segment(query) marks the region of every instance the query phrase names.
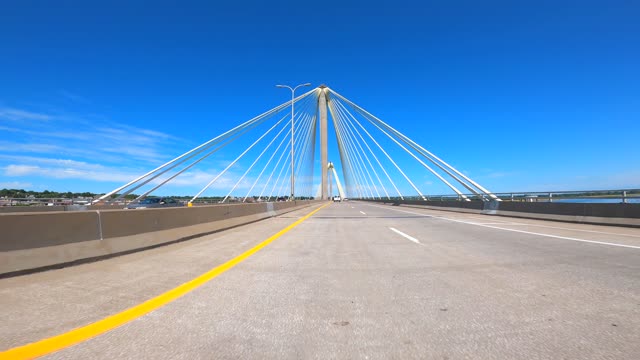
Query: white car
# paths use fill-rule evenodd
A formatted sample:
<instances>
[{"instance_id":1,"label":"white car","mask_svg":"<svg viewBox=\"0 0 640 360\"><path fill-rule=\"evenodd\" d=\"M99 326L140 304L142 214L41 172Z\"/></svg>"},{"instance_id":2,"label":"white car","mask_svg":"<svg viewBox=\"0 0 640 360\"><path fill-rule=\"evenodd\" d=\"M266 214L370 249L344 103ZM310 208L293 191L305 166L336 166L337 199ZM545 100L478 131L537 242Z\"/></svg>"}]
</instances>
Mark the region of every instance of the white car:
<instances>
[{"instance_id":1,"label":"white car","mask_svg":"<svg viewBox=\"0 0 640 360\"><path fill-rule=\"evenodd\" d=\"M334 196L333 199L334 202L339 202L341 201L341 197L339 196Z\"/></svg>"}]
</instances>

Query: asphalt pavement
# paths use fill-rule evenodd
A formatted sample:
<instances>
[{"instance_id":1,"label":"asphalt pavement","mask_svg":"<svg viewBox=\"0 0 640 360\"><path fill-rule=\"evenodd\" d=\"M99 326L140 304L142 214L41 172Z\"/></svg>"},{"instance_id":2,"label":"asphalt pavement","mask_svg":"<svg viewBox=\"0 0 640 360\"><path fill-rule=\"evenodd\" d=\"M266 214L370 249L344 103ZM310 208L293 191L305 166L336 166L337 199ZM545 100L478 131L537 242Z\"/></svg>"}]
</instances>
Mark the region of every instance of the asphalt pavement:
<instances>
[{"instance_id":1,"label":"asphalt pavement","mask_svg":"<svg viewBox=\"0 0 640 360\"><path fill-rule=\"evenodd\" d=\"M640 229L508 218L354 202L329 204L234 267L171 302L110 331L44 357L52 359L482 359L640 359ZM0 323L0 348L8 349L58 335L117 313L159 295L243 253L312 211L308 208L246 226L147 251L68 268L0 280L2 319Z\"/></svg>"}]
</instances>

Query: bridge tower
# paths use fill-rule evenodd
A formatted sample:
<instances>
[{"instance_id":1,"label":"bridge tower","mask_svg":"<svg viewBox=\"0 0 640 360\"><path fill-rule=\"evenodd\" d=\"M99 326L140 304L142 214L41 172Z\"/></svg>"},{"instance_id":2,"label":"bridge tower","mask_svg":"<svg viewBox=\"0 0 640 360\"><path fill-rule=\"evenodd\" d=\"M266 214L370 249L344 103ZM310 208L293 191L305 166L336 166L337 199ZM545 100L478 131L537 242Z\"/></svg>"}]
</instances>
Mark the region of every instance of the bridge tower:
<instances>
[{"instance_id":1,"label":"bridge tower","mask_svg":"<svg viewBox=\"0 0 640 360\"><path fill-rule=\"evenodd\" d=\"M328 93L326 85L319 85L320 93L318 99L318 104L320 123L320 141L321 163L320 167L321 169L321 195L323 200L327 200L329 195L328 188L328 179L327 175L328 163L328 138L327 101Z\"/></svg>"}]
</instances>

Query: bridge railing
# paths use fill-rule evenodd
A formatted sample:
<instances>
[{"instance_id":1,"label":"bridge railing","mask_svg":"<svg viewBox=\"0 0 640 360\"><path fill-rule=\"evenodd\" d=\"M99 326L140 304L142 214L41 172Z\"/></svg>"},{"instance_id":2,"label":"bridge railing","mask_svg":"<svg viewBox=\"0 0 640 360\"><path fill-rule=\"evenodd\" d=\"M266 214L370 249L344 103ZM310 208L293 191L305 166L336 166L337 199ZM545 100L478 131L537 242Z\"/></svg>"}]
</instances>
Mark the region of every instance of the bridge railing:
<instances>
[{"instance_id":1,"label":"bridge railing","mask_svg":"<svg viewBox=\"0 0 640 360\"><path fill-rule=\"evenodd\" d=\"M636 189L629 190L532 192L494 193L502 201L481 201L477 199L469 201L457 201L456 197L451 195L435 196L430 196L428 201L419 198L391 199L362 199L368 201L397 206L423 207L429 209L517 217L605 225L611 225L640 227L640 192Z\"/></svg>"},{"instance_id":2,"label":"bridge railing","mask_svg":"<svg viewBox=\"0 0 640 360\"><path fill-rule=\"evenodd\" d=\"M599 190L577 191L550 191L528 192L516 192L494 193L501 201L524 202L557 202L580 203L636 203L640 204L640 189L617 189L613 190ZM462 197L455 194L447 194L445 195L426 195L427 199L431 201L461 201ZM473 201L487 200L483 199L471 194L465 194ZM419 196L411 197L404 197L408 200L421 200Z\"/></svg>"}]
</instances>

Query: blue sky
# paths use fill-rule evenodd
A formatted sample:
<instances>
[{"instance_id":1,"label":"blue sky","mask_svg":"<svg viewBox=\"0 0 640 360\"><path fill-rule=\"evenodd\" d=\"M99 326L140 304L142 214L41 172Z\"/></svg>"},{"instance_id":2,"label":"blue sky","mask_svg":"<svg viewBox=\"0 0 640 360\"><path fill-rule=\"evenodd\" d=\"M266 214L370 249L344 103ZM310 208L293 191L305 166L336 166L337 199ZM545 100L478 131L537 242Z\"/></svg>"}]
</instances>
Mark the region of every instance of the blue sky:
<instances>
[{"instance_id":1,"label":"blue sky","mask_svg":"<svg viewBox=\"0 0 640 360\"><path fill-rule=\"evenodd\" d=\"M12 1L3 3L0 13L0 187L40 190L105 192L288 99L288 90L274 88L274 84L324 83L403 132L486 187L495 192L624 188L640 188L640 45L640 6L636 1L478 1L312 2L110 1ZM192 194L212 175L215 165L168 189L170 193ZM233 147L215 159L220 167L234 157ZM451 192L425 179L426 193ZM417 179L426 176L420 167L408 169Z\"/></svg>"}]
</instances>

